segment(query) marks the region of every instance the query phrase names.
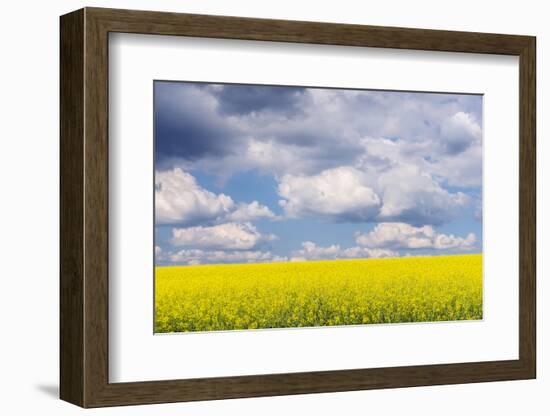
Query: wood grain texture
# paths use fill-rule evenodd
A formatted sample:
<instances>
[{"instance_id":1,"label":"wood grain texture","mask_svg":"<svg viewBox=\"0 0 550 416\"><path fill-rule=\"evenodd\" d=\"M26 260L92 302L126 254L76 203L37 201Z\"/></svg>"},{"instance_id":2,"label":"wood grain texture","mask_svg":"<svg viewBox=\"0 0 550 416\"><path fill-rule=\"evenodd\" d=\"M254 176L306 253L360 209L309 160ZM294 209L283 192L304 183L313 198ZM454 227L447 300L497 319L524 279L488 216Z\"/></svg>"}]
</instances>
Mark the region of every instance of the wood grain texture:
<instances>
[{"instance_id":1,"label":"wood grain texture","mask_svg":"<svg viewBox=\"0 0 550 416\"><path fill-rule=\"evenodd\" d=\"M312 393L535 378L536 373L535 294L536 237L535 152L535 37L351 25L106 9L86 8L61 17L61 398L83 407L90 407ZM116 32L306 43L514 55L520 57L520 267L519 273L520 313L519 360L299 373L128 383L109 383L108 376L108 98L108 32Z\"/></svg>"},{"instance_id":2,"label":"wood grain texture","mask_svg":"<svg viewBox=\"0 0 550 416\"><path fill-rule=\"evenodd\" d=\"M219 16L186 14L161 12L139 11L93 8L85 10L108 31L117 32L216 38L237 39L353 46L362 46L407 49L518 55L528 43L530 38L525 36L419 29L311 22Z\"/></svg>"},{"instance_id":3,"label":"wood grain texture","mask_svg":"<svg viewBox=\"0 0 550 416\"><path fill-rule=\"evenodd\" d=\"M536 378L536 41L533 37L520 54L520 102L519 106L520 122L520 141L519 145L520 161L520 179L519 184L520 203L519 212L520 222L519 226L520 240L519 276L520 280L520 315L519 319L520 359L529 370L532 377Z\"/></svg>"},{"instance_id":4,"label":"wood grain texture","mask_svg":"<svg viewBox=\"0 0 550 416\"><path fill-rule=\"evenodd\" d=\"M84 344L84 319L83 308L84 300L83 275L84 236L83 219L84 213L83 209L84 187L83 181L84 161L83 155L84 121L83 107L84 103L84 80L83 76L84 62L84 12L80 10L63 18L60 23L60 142L60 397L65 400L82 406L84 404L83 379L85 372L83 356Z\"/></svg>"},{"instance_id":5,"label":"wood grain texture","mask_svg":"<svg viewBox=\"0 0 550 416\"><path fill-rule=\"evenodd\" d=\"M96 401L108 379L108 223L109 219L108 210L108 33L100 28L98 20L93 18L86 12L85 29L85 42L86 48L84 54L86 65L84 69L85 89L84 97L85 101L84 155L85 163L84 182L85 186L84 211L85 254L84 259L85 316L84 329L86 335L85 354L86 371L85 376L85 407Z\"/></svg>"}]
</instances>

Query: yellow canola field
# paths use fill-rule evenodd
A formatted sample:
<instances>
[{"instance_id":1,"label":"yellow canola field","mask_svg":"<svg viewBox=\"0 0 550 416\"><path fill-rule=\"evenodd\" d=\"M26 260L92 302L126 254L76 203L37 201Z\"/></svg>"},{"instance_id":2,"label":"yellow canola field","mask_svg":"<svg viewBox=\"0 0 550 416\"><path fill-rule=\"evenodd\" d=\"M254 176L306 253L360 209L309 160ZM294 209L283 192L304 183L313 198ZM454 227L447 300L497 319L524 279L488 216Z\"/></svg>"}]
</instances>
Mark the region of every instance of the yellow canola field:
<instances>
[{"instance_id":1,"label":"yellow canola field","mask_svg":"<svg viewBox=\"0 0 550 416\"><path fill-rule=\"evenodd\" d=\"M325 326L388 323L472 320L482 319L482 254L378 259L345 260L227 265L209 265L156 267L155 286L155 333L177 332Z\"/></svg>"}]
</instances>

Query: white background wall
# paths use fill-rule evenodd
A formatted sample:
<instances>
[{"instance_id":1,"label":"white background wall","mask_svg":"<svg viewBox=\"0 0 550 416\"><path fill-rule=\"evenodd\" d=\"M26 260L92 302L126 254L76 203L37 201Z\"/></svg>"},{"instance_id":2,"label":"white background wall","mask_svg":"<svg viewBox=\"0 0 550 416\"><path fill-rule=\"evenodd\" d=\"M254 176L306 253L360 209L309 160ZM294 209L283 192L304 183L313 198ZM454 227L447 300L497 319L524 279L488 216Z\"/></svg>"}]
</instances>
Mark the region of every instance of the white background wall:
<instances>
[{"instance_id":1,"label":"white background wall","mask_svg":"<svg viewBox=\"0 0 550 416\"><path fill-rule=\"evenodd\" d=\"M88 414L119 415L186 415L237 414L241 415L320 414L404 414L412 415L519 414L538 415L549 414L550 362L544 352L549 331L541 331L550 310L542 304L550 298L544 275L548 261L543 260L543 245L550 235L549 222L543 221L542 212L549 208L548 193L542 190L550 171L542 165L550 162L550 147L544 139L545 102L550 101L550 89L545 75L550 69L546 62L550 54L550 27L545 2L533 0L513 1L478 1L464 0L457 2L410 0L376 2L272 0L268 1L236 0L222 2L213 0L166 0L82 1L54 0L46 2L4 2L0 18L1 44L0 81L0 188L2 195L0 206L0 257L2 261L0 295L1 342L0 347L0 409L3 414L42 414L71 415L84 411L57 399L58 381L58 72L58 16L83 6L97 6L334 22L537 35L538 45L538 231L538 266L539 359L537 380L343 393L147 406L86 411Z\"/></svg>"}]
</instances>

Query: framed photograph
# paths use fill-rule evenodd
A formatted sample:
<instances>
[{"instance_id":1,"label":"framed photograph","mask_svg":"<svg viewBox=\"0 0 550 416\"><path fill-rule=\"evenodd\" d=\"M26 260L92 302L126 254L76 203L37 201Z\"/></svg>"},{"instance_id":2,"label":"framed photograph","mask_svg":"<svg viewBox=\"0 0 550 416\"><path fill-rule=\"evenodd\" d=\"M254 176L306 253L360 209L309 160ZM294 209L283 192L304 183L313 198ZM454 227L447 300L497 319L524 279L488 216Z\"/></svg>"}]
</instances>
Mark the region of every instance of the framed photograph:
<instances>
[{"instance_id":1,"label":"framed photograph","mask_svg":"<svg viewBox=\"0 0 550 416\"><path fill-rule=\"evenodd\" d=\"M536 217L535 168L535 37L522 36L90 8L61 16L61 306L60 397L81 407L93 407L527 379L536 377L535 288Z\"/></svg>"}]
</instances>

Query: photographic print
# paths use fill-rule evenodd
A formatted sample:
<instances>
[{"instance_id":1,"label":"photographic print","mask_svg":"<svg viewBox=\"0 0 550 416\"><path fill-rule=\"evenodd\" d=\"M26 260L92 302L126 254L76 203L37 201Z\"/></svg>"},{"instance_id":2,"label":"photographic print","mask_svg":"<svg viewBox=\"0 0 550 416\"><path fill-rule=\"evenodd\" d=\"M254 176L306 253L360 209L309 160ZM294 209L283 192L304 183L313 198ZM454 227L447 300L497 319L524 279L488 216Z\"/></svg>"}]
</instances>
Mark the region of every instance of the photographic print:
<instances>
[{"instance_id":1,"label":"photographic print","mask_svg":"<svg viewBox=\"0 0 550 416\"><path fill-rule=\"evenodd\" d=\"M482 233L482 95L452 93L414 92L172 81L154 81L155 222L155 333L167 333L476 320L483 318Z\"/></svg>"}]
</instances>

